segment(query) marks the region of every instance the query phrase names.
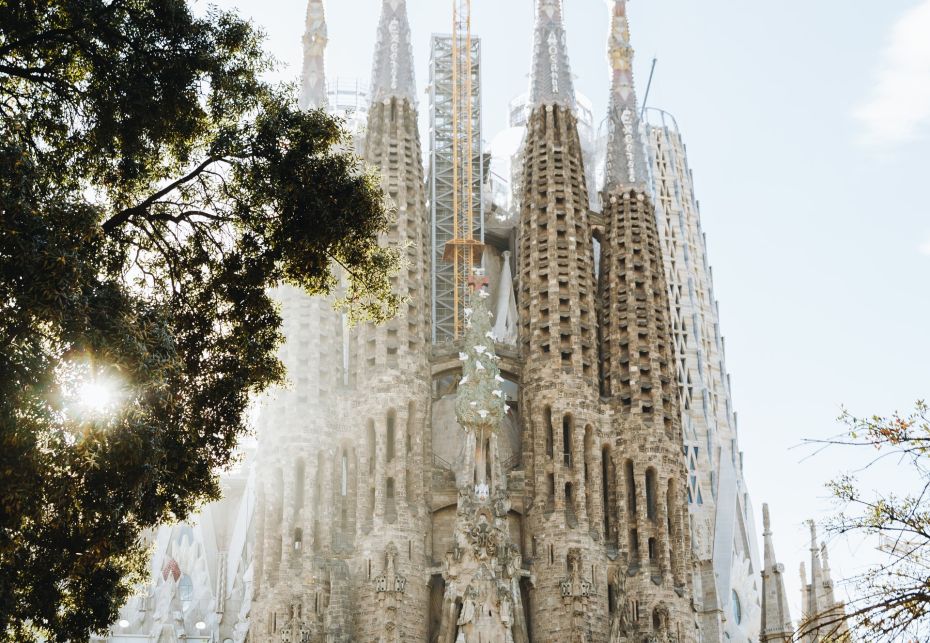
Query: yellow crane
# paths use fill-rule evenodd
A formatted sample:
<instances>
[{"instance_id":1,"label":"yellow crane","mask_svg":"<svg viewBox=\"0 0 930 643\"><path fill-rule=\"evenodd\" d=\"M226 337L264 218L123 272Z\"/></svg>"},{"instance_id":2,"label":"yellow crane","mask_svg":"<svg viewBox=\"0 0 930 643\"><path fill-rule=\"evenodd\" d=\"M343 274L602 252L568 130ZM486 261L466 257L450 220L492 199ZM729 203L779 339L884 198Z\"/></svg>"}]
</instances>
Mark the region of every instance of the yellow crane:
<instances>
[{"instance_id":1,"label":"yellow crane","mask_svg":"<svg viewBox=\"0 0 930 643\"><path fill-rule=\"evenodd\" d=\"M460 337L464 330L462 303L468 290L474 283L474 267L480 263L483 246L480 240L474 238L474 206L475 202L474 165L478 152L474 135L473 76L471 26L471 0L453 0L452 63L452 78L453 226L453 238L448 241L444 249L444 260L453 264L454 293L454 338Z\"/></svg>"}]
</instances>

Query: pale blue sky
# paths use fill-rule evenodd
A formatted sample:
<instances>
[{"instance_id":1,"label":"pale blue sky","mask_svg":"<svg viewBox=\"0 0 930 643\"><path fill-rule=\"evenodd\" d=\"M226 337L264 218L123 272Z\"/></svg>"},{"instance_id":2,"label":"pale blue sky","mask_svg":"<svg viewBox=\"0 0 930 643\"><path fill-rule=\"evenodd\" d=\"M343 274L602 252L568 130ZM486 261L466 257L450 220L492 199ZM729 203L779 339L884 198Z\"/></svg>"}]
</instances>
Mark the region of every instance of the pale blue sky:
<instances>
[{"instance_id":1,"label":"pale blue sky","mask_svg":"<svg viewBox=\"0 0 930 643\"><path fill-rule=\"evenodd\" d=\"M821 516L831 508L822 483L851 464L846 451L831 451L800 462L810 448L792 449L806 438L833 436L842 403L861 415L907 409L917 397L930 397L930 294L927 289L930 272L930 160L930 44L930 0L782 0L774 3L727 0L631 0L629 9L640 95L654 54L659 60L649 104L674 113L687 144L712 264L749 488L760 520L762 502L770 502L778 554L786 567L794 618L798 618L798 563L808 555L804 519ZM483 38L485 140L505 126L508 100L526 89L531 50L532 0L474 0L474 32ZM567 35L576 88L593 100L598 120L605 115L608 77L605 50L608 23L605 0L565 0ZM368 79L379 0L328 0L329 44L327 74ZM269 49L287 66L279 76L297 79L305 8L304 0L222 0L218 5L237 8L267 30ZM421 111L425 112L430 33L450 31L451 1L409 0ZM851 574L874 543L859 545L834 544L833 568Z\"/></svg>"}]
</instances>

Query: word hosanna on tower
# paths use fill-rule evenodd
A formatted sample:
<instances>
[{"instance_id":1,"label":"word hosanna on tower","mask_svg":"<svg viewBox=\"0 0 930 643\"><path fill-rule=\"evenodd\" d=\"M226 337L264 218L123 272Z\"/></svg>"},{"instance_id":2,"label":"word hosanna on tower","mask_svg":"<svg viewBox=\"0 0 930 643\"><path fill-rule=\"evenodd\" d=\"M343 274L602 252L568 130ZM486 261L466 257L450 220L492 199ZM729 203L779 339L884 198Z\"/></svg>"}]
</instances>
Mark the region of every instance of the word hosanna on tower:
<instances>
[{"instance_id":1,"label":"word hosanna on tower","mask_svg":"<svg viewBox=\"0 0 930 643\"><path fill-rule=\"evenodd\" d=\"M560 0L536 0L530 91L511 103L511 131L521 143L502 160L481 149L481 42L471 34L470 0L455 0L452 35L431 37L428 165L423 167L411 34L405 0L382 0L370 85L325 79L327 32L323 0L308 0L300 106L348 113L361 156L377 170L398 217L382 240L408 254L394 285L407 301L398 317L381 326L349 326L331 299L311 298L291 287L277 291L287 339L281 354L292 385L262 399L257 436L240 469L224 477L224 500L205 508L192 523L162 527L153 537L151 579L125 607L105 640L325 643L425 641L443 643L787 641L793 631L766 510L764 569L760 564L752 509L743 476L710 271L684 145L670 114L637 106L625 0L609 0L610 104L605 128L596 127L587 100L575 94ZM806 596L832 598L819 584L817 560Z\"/></svg>"}]
</instances>

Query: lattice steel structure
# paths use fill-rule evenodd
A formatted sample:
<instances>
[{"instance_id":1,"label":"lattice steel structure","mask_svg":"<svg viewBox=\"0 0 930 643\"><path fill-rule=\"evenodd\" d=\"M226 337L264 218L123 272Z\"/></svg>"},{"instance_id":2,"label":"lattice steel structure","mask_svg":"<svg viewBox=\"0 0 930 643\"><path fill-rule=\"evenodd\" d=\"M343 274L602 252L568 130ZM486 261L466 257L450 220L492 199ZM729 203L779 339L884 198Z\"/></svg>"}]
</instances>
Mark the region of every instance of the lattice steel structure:
<instances>
[{"instance_id":1,"label":"lattice steel structure","mask_svg":"<svg viewBox=\"0 0 930 643\"><path fill-rule=\"evenodd\" d=\"M432 315L432 339L434 343L450 341L460 335L469 277L484 239L484 214L481 191L484 180L481 145L480 39L467 36L434 35L431 44L430 79L430 149L429 188L432 265L431 275ZM466 18L457 7L456 32L469 27L462 22ZM464 56L463 47L470 52L470 56Z\"/></svg>"}]
</instances>

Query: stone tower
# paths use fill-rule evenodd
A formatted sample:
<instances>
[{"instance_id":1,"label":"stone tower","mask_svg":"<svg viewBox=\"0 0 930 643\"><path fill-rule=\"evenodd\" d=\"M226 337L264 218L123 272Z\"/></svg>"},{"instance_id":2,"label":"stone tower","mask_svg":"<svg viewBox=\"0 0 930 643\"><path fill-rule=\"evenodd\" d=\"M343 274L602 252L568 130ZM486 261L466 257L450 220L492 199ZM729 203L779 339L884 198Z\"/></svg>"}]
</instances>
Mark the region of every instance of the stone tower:
<instances>
[{"instance_id":1,"label":"stone tower","mask_svg":"<svg viewBox=\"0 0 930 643\"><path fill-rule=\"evenodd\" d=\"M428 519L423 502L428 435L424 432L430 404L427 229L425 196L417 118L411 39L405 0L383 0L374 56L365 152L366 162L380 172L384 192L396 212L396 218L381 242L405 254L405 265L393 281L395 293L407 299L398 317L383 325L364 324L353 330L350 343L350 377L355 394L351 411L359 454L356 551L352 573L358 581L355 602L358 615L355 640L392 642L425 640L427 604L426 539Z\"/></svg>"},{"instance_id":2,"label":"stone tower","mask_svg":"<svg viewBox=\"0 0 930 643\"><path fill-rule=\"evenodd\" d=\"M616 543L625 583L614 609L621 611L620 635L632 639L653 636L692 641L695 625L691 610L691 555L679 402L672 353L672 335L665 274L654 207L647 189L646 161L640 139L640 122L632 76L632 56L625 0L613 1L609 49L612 77L605 185L602 196L604 227L598 290L601 362L601 394L608 401L607 426L611 441L609 459L616 486L610 494L608 525L617 525L607 533L609 543Z\"/></svg>"},{"instance_id":3,"label":"stone tower","mask_svg":"<svg viewBox=\"0 0 930 643\"><path fill-rule=\"evenodd\" d=\"M760 643L786 643L792 641L793 629L784 584L784 566L778 563L775 554L768 505L763 503L764 567L762 571L762 606Z\"/></svg>"},{"instance_id":4,"label":"stone tower","mask_svg":"<svg viewBox=\"0 0 930 643\"><path fill-rule=\"evenodd\" d=\"M384 0L378 31L364 150L366 162L378 171L396 218L380 242L406 253L405 269L394 278L395 293L405 297L404 310L390 323L380 326L365 324L349 330L330 299L310 298L290 288L280 294L287 341L282 356L295 381L265 406L260 433L257 504L257 591L251 632L256 640L348 642L358 640L400 641L425 639L427 605L425 559L427 519L422 503L425 466L422 455L429 447L423 431L429 411L429 392L426 210L417 123L410 32L403 0ZM321 0L309 0L301 104L307 108L324 107L323 55L327 32Z\"/></svg>"},{"instance_id":5,"label":"stone tower","mask_svg":"<svg viewBox=\"0 0 930 643\"><path fill-rule=\"evenodd\" d=\"M346 592L344 563L321 557L326 550L322 525L327 522L330 505L326 500L334 485L325 479L325 471L334 471L327 446L346 428L335 421L344 402L343 325L341 315L333 308L334 297L309 297L299 289L283 286L273 294L280 304L286 341L280 354L290 376L290 387L270 393L262 408L256 471L254 599L249 636L266 640L298 640L306 635L328 635L335 641L347 640L348 624L346 618L322 618L321 599L335 603ZM325 103L325 78L322 71L327 28L322 0L309 0L307 8L302 85L299 103L305 108L322 108Z\"/></svg>"},{"instance_id":6,"label":"stone tower","mask_svg":"<svg viewBox=\"0 0 930 643\"><path fill-rule=\"evenodd\" d=\"M826 545L823 541L818 544L816 524L812 519L809 523L810 531L810 548L811 566L809 582L807 578L804 563L800 566L802 602L802 615L798 629L801 635L799 640L805 643L819 643L823 641L846 641L850 635L848 625L845 618L845 604L836 600Z\"/></svg>"},{"instance_id":7,"label":"stone tower","mask_svg":"<svg viewBox=\"0 0 930 643\"><path fill-rule=\"evenodd\" d=\"M530 603L533 641L604 641L607 628L607 581L602 566L606 559L598 514L601 505L594 482L590 491L586 487L602 470L591 460L598 449L599 402L597 378L597 341L593 247L588 212L588 194L574 109L575 101L560 0L541 0L537 3L529 117L524 149L521 208L517 235L520 333L523 363L521 402L524 421L524 458L526 470L526 526L532 538L531 568L535 581Z\"/></svg>"}]
</instances>

